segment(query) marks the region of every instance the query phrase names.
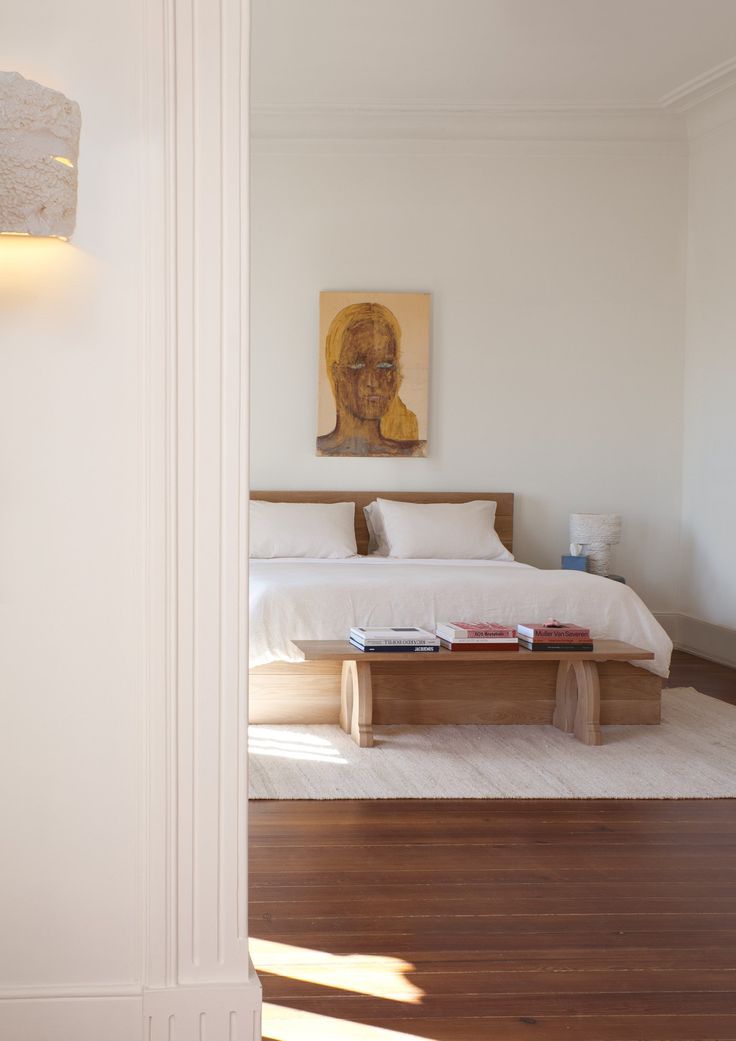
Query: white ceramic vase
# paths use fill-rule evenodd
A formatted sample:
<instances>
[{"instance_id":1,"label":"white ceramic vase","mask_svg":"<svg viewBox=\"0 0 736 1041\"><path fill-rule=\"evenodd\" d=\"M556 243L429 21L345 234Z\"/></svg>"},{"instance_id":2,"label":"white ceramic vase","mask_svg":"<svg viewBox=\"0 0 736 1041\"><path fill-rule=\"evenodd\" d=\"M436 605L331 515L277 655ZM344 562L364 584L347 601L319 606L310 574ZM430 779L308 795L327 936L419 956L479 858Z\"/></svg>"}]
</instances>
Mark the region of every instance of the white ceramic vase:
<instances>
[{"instance_id":1,"label":"white ceramic vase","mask_svg":"<svg viewBox=\"0 0 736 1041\"><path fill-rule=\"evenodd\" d=\"M583 554L588 558L588 569L591 573L607 577L611 570L611 546L619 542L621 533L621 516L612 514L570 514L570 539L572 543L582 544Z\"/></svg>"}]
</instances>

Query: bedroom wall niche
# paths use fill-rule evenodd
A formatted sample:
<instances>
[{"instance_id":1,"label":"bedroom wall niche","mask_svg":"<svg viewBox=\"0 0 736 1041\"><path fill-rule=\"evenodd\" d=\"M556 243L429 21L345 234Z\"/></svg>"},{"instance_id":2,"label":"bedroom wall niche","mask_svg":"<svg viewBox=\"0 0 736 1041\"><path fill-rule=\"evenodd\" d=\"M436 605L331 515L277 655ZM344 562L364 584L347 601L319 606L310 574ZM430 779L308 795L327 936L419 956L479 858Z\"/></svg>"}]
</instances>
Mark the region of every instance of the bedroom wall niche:
<instances>
[{"instance_id":1,"label":"bedroom wall niche","mask_svg":"<svg viewBox=\"0 0 736 1041\"><path fill-rule=\"evenodd\" d=\"M406 139L379 137L290 139L269 136L268 125L252 144L252 486L260 488L457 490L503 488L516 492L515 546L519 559L547 567L556 567L569 542L567 527L570 512L618 513L626 533L616 552L617 567L653 610L672 611L677 600L681 481L685 250L687 215L687 144L680 140L600 140L564 140L570 130L548 118L538 140L458 140L450 134ZM320 290L431 291L429 447L426 458L372 459L317 458L313 449L317 418L314 403Z\"/></svg>"}]
</instances>

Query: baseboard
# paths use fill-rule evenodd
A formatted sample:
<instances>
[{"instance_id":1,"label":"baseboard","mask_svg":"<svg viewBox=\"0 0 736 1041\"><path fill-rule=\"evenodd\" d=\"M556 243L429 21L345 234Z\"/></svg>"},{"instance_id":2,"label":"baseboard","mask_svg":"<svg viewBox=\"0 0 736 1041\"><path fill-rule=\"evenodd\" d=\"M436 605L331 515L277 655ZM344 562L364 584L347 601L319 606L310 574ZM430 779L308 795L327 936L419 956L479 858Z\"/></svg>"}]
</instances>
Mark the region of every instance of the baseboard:
<instances>
[{"instance_id":1,"label":"baseboard","mask_svg":"<svg viewBox=\"0 0 736 1041\"><path fill-rule=\"evenodd\" d=\"M261 987L257 975L251 970L251 979L242 985L180 986L175 988L147 989L127 985L47 988L31 987L12 992L5 990L0 997L0 1040L5 1041L159 1041L169 1041L172 1037L185 1041L261 1041Z\"/></svg>"},{"instance_id":2,"label":"baseboard","mask_svg":"<svg viewBox=\"0 0 736 1041\"><path fill-rule=\"evenodd\" d=\"M670 637L674 644L677 644L679 636L679 628L680 614L673 612L664 612L654 611L654 616L659 623L665 630Z\"/></svg>"},{"instance_id":3,"label":"baseboard","mask_svg":"<svg viewBox=\"0 0 736 1041\"><path fill-rule=\"evenodd\" d=\"M252 972L250 981L240 985L210 986L188 986L145 990L143 1001L143 1041L169 1041L172 1037L195 1041L261 1041L261 986L257 976Z\"/></svg>"},{"instance_id":4,"label":"baseboard","mask_svg":"<svg viewBox=\"0 0 736 1041\"><path fill-rule=\"evenodd\" d=\"M682 613L659 613L655 616L673 641L676 648L724 665L736 668L736 630L705 621Z\"/></svg>"},{"instance_id":5,"label":"baseboard","mask_svg":"<svg viewBox=\"0 0 736 1041\"><path fill-rule=\"evenodd\" d=\"M103 996L47 997L27 997L3 998L0 1002L0 1038L10 1041L95 1041L138 1041L142 1036L142 993L136 995L120 996L116 994Z\"/></svg>"}]
</instances>

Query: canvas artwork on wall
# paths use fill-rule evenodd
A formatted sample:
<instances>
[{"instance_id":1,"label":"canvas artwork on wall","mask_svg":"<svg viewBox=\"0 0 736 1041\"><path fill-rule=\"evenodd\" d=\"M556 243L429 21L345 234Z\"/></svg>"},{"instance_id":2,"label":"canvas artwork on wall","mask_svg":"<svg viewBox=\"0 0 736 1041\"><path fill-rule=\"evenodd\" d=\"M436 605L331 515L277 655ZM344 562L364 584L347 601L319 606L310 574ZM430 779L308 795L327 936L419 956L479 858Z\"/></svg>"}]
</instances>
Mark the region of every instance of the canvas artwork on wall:
<instances>
[{"instance_id":1,"label":"canvas artwork on wall","mask_svg":"<svg viewBox=\"0 0 736 1041\"><path fill-rule=\"evenodd\" d=\"M320 296L320 344L317 455L346 456L425 457L427 447L430 293L413 293L322 292Z\"/></svg>"}]
</instances>

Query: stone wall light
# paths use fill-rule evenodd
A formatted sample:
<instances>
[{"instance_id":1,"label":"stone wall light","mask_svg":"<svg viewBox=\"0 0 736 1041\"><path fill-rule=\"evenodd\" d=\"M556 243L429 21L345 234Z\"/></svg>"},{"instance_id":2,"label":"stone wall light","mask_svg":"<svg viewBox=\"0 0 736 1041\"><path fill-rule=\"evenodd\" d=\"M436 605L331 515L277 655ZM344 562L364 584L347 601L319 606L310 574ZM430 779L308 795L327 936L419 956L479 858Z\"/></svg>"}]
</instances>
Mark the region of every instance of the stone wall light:
<instances>
[{"instance_id":1,"label":"stone wall light","mask_svg":"<svg viewBox=\"0 0 736 1041\"><path fill-rule=\"evenodd\" d=\"M77 195L77 167L81 121L79 105L62 94L25 78L16 72L0 72L0 234L69 238L75 227Z\"/></svg>"}]
</instances>

